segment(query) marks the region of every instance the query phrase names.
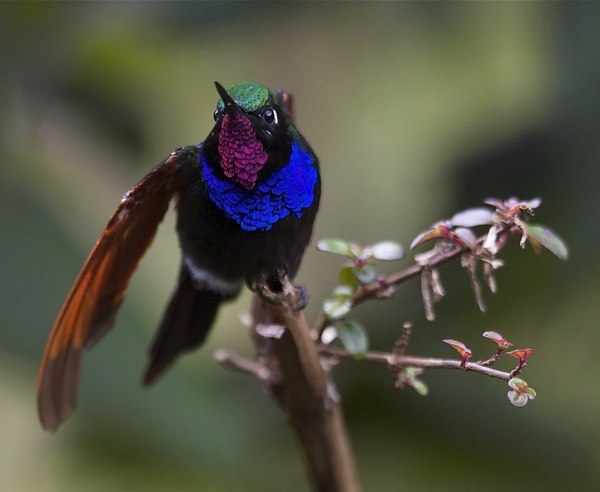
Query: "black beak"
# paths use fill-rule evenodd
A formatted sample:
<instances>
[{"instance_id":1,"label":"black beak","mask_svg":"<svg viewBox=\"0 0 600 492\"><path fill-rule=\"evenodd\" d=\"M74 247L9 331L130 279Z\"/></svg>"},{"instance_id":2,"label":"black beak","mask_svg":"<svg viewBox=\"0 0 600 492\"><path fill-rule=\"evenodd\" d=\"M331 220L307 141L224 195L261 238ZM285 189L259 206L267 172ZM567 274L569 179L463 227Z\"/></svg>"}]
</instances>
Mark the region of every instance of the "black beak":
<instances>
[{"instance_id":1,"label":"black beak","mask_svg":"<svg viewBox=\"0 0 600 492\"><path fill-rule=\"evenodd\" d=\"M220 83L215 81L214 83L217 91L219 94L225 105L225 112L229 114L242 111L241 109L236 103L226 90Z\"/></svg>"}]
</instances>

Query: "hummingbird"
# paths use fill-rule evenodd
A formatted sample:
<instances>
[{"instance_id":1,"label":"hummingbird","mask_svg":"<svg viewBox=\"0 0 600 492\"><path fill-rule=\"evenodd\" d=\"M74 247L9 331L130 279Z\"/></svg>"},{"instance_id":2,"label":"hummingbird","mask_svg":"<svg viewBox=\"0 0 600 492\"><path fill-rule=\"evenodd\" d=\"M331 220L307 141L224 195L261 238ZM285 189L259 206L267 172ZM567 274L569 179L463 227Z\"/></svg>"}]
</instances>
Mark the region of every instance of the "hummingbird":
<instances>
[{"instance_id":1,"label":"hummingbird","mask_svg":"<svg viewBox=\"0 0 600 492\"><path fill-rule=\"evenodd\" d=\"M221 304L236 297L244 284L254 289L261 285L278 286L283 276L294 279L310 238L319 204L321 187L318 160L308 143L295 127L292 95L284 91L272 91L258 83L240 82L226 89L215 81L219 97L214 114L214 127L203 142L176 150L131 188L124 196L89 255L69 292L55 321L42 358L38 379L38 410L42 428L55 431L75 408L84 350L93 347L111 328L133 272L152 241L171 200L176 202L176 226L181 252L178 280L149 351L149 362L143 377L143 385L151 384L181 353L198 347L205 341Z\"/></svg>"}]
</instances>

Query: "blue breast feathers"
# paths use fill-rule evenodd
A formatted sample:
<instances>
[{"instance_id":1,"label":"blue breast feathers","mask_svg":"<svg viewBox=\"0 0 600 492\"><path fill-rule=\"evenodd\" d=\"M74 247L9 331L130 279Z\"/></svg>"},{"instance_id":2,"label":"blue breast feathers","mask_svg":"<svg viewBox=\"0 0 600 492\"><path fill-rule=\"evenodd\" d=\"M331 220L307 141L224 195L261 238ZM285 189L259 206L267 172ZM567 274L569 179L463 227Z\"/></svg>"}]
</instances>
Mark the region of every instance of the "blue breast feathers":
<instances>
[{"instance_id":1,"label":"blue breast feathers","mask_svg":"<svg viewBox=\"0 0 600 492\"><path fill-rule=\"evenodd\" d=\"M200 158L203 176L207 186L210 199L228 218L237 222L244 231L266 231L272 228L275 223L291 215L299 219L306 209L313 203L315 186L317 179L317 172L312 163L312 157L293 141L291 155L288 164L274 172L249 191L244 189L236 183L217 176L215 172L207 163L202 154Z\"/></svg>"}]
</instances>

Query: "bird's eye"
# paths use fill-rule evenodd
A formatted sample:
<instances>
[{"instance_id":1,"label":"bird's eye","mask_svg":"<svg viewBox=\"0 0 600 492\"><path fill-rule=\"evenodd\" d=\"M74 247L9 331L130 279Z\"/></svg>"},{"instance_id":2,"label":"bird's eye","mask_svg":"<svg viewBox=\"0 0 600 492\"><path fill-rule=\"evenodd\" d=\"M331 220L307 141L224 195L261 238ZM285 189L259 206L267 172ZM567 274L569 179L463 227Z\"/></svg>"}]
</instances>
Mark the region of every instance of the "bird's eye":
<instances>
[{"instance_id":1,"label":"bird's eye","mask_svg":"<svg viewBox=\"0 0 600 492\"><path fill-rule=\"evenodd\" d=\"M260 113L261 118L269 125L273 125L278 123L278 117L277 113L274 109L270 108L267 108Z\"/></svg>"},{"instance_id":2,"label":"bird's eye","mask_svg":"<svg viewBox=\"0 0 600 492\"><path fill-rule=\"evenodd\" d=\"M214 113L213 116L215 121L217 121L222 115L224 110L217 108Z\"/></svg>"}]
</instances>

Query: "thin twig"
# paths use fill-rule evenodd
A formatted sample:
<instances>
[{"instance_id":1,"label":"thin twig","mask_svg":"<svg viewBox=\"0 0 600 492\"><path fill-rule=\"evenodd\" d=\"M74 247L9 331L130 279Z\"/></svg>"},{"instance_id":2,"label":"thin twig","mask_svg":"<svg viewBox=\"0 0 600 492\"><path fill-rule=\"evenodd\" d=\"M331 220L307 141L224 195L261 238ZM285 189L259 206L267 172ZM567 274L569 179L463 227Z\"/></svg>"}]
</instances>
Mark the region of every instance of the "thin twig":
<instances>
[{"instance_id":1,"label":"thin twig","mask_svg":"<svg viewBox=\"0 0 600 492\"><path fill-rule=\"evenodd\" d=\"M271 377L271 373L268 368L258 362L240 356L223 349L218 349L214 352L213 357L217 362L223 366L243 373L252 375L261 381L266 383L270 381Z\"/></svg>"},{"instance_id":2,"label":"thin twig","mask_svg":"<svg viewBox=\"0 0 600 492\"><path fill-rule=\"evenodd\" d=\"M423 368L431 368L454 369L476 372L491 377L507 381L511 379L512 373L497 370L471 362L467 362L463 368L460 360L423 357L404 355L398 356L393 353L371 351L365 353L359 360L384 364L396 367L404 367L409 366ZM319 349L322 355L326 355L340 359L352 360L356 360L356 356L340 348L320 345Z\"/></svg>"},{"instance_id":3,"label":"thin twig","mask_svg":"<svg viewBox=\"0 0 600 492\"><path fill-rule=\"evenodd\" d=\"M403 324L400 338L397 341L394 347L394 355L399 357L404 355L409 342L412 331L413 324L408 321Z\"/></svg>"},{"instance_id":4,"label":"thin twig","mask_svg":"<svg viewBox=\"0 0 600 492\"><path fill-rule=\"evenodd\" d=\"M466 253L461 256L461 264L467 271L473 293L477 304L479 309L482 313L486 312L486 307L483 298L481 286L477 276L477 258L472 254Z\"/></svg>"},{"instance_id":5,"label":"thin twig","mask_svg":"<svg viewBox=\"0 0 600 492\"><path fill-rule=\"evenodd\" d=\"M384 277L380 277L372 282L361 285L357 288L353 295L352 304L356 305L367 300L375 298L389 298L389 293L391 288L412 278L419 276L424 269L434 269L439 266L454 259L470 248L455 244L450 249L438 252L432 255L426 263L421 264L417 263L403 270ZM321 311L312 333L321 334L329 322L327 316ZM501 229L498 233L506 232L510 235L518 231L513 228L508 226ZM485 242L487 235L477 238L478 249Z\"/></svg>"},{"instance_id":6,"label":"thin twig","mask_svg":"<svg viewBox=\"0 0 600 492\"><path fill-rule=\"evenodd\" d=\"M380 278L370 283L359 286L355 292L352 300L354 306L369 299L378 298L382 292L389 292L390 287L401 283L412 278L419 276L425 268L434 268L455 258L463 252L465 248L457 246L450 250L445 252L440 252L433 256L427 265L415 264L405 269L383 278ZM322 333L328 322L327 316L321 313L318 318L314 330L317 333Z\"/></svg>"},{"instance_id":7,"label":"thin twig","mask_svg":"<svg viewBox=\"0 0 600 492\"><path fill-rule=\"evenodd\" d=\"M479 361L477 361L477 364L483 366L491 366L491 365L496 363L500 358L505 349L503 348L498 348L494 354L489 358L485 360Z\"/></svg>"},{"instance_id":8,"label":"thin twig","mask_svg":"<svg viewBox=\"0 0 600 492\"><path fill-rule=\"evenodd\" d=\"M434 302L432 293L430 269L427 267L422 270L421 275L421 291L425 313L425 316L428 321L432 321L435 320L435 311L433 306Z\"/></svg>"},{"instance_id":9,"label":"thin twig","mask_svg":"<svg viewBox=\"0 0 600 492\"><path fill-rule=\"evenodd\" d=\"M465 247L455 246L447 251L441 251L436 254L425 264L416 264L403 270L386 277L383 286L381 281L374 281L368 284L361 285L354 294L353 299L353 304L355 305L366 300L377 296L379 291L392 285L396 285L417 276L426 268L432 269L457 257L465 250Z\"/></svg>"}]
</instances>

